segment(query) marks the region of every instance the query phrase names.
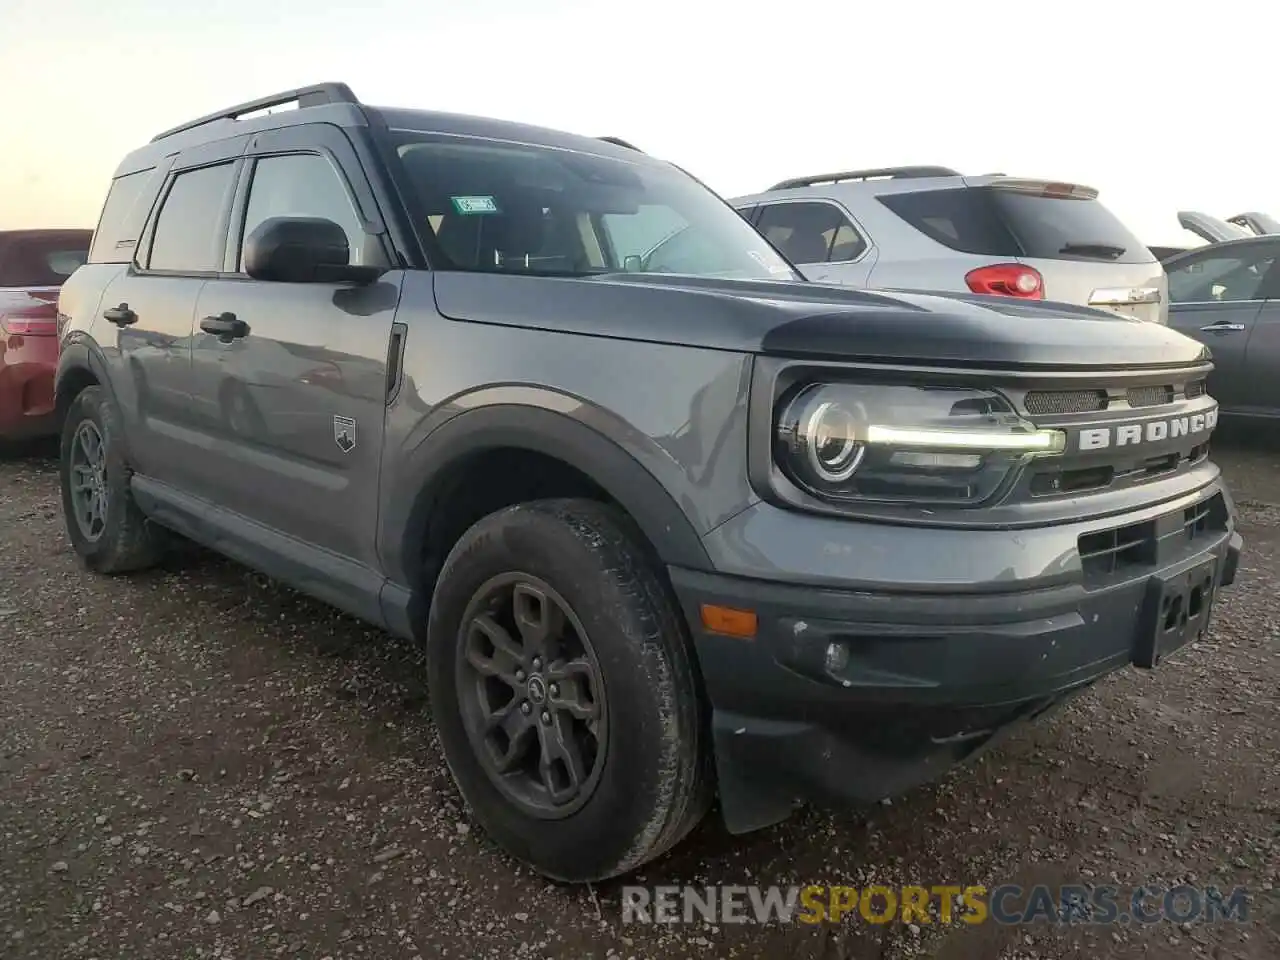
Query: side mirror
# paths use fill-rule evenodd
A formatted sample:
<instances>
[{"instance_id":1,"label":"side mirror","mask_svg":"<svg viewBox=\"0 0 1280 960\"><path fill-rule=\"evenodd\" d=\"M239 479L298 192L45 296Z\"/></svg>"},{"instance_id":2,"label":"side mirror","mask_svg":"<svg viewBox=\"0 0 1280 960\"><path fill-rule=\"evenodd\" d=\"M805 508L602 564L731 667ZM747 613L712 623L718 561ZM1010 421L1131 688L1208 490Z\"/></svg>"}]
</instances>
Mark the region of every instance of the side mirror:
<instances>
[{"instance_id":1,"label":"side mirror","mask_svg":"<svg viewBox=\"0 0 1280 960\"><path fill-rule=\"evenodd\" d=\"M299 283L338 282L370 283L383 272L375 267L350 265L350 251L345 231L337 223L323 218L278 217L264 220L244 241L243 263L246 274L256 280Z\"/></svg>"}]
</instances>

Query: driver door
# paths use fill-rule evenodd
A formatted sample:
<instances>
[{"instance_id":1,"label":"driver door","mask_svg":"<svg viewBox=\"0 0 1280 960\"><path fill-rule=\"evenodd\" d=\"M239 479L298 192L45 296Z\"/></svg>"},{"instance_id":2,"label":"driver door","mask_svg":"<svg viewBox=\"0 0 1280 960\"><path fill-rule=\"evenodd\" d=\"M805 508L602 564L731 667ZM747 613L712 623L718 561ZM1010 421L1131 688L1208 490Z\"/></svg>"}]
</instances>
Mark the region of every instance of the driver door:
<instances>
[{"instance_id":1,"label":"driver door","mask_svg":"<svg viewBox=\"0 0 1280 960\"><path fill-rule=\"evenodd\" d=\"M1277 261L1277 245L1272 242L1223 245L1214 245L1168 264L1170 326L1208 346L1213 356L1214 370L1210 377L1210 392L1226 412L1249 404L1249 390L1244 376L1246 347L1264 304L1263 284Z\"/></svg>"},{"instance_id":2,"label":"driver door","mask_svg":"<svg viewBox=\"0 0 1280 960\"><path fill-rule=\"evenodd\" d=\"M352 264L389 267L389 256L377 235L363 229L376 213L353 151L338 131L300 126L262 135L248 146L245 174L237 191L224 272L204 285L196 301L191 373L192 390L201 413L200 494L241 516L297 540L374 568L380 469L387 388L387 359L402 273L390 270L366 286L325 282L299 283L250 279L243 270L243 242L263 221L275 217L319 217L339 224L347 235ZM220 319L241 325L235 333L219 334Z\"/></svg>"}]
</instances>

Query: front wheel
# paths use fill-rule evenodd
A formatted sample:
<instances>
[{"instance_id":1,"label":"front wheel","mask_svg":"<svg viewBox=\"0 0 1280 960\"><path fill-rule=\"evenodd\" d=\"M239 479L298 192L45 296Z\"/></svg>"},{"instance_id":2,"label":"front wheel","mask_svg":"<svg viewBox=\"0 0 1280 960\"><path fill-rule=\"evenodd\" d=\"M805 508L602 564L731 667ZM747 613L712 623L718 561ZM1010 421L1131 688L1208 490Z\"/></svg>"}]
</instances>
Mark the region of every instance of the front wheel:
<instances>
[{"instance_id":1,"label":"front wheel","mask_svg":"<svg viewBox=\"0 0 1280 960\"><path fill-rule=\"evenodd\" d=\"M557 500L522 504L483 518L466 533L447 558L433 597L428 627L428 675L434 717L451 772L478 822L503 848L548 878L571 882L596 881L623 874L666 851L688 833L710 806L710 778L698 687L684 628L650 560L640 550L624 519L605 506L587 501Z\"/></svg>"},{"instance_id":2,"label":"front wheel","mask_svg":"<svg viewBox=\"0 0 1280 960\"><path fill-rule=\"evenodd\" d=\"M162 551L161 532L147 520L135 502L130 487L130 471L125 460L119 416L108 394L99 386L86 387L71 403L61 435L60 475L63 506L68 536L80 560L90 569L103 573L118 573L142 569L155 563Z\"/></svg>"}]
</instances>

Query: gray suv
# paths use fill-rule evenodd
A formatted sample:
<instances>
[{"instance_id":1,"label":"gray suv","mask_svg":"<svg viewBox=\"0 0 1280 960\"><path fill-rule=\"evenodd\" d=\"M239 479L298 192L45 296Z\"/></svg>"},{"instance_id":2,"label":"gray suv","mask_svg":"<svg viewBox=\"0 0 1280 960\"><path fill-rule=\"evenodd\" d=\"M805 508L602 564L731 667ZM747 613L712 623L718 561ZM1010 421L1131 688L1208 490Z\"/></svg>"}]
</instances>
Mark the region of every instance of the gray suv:
<instances>
[{"instance_id":1,"label":"gray suv","mask_svg":"<svg viewBox=\"0 0 1280 960\"><path fill-rule=\"evenodd\" d=\"M764 193L736 198L730 202L811 280L863 287L969 292L1031 300L1048 299L1093 307L1158 323L1167 321L1166 280L1157 257L1097 199L1097 190L1079 185L997 175L965 176L946 167L900 167L799 177L776 184Z\"/></svg>"},{"instance_id":2,"label":"gray suv","mask_svg":"<svg viewBox=\"0 0 1280 960\"><path fill-rule=\"evenodd\" d=\"M1218 589L1234 580L1240 549L1232 502L1207 452L1218 406L1203 390L1211 365L1203 346L1166 327L1016 299L877 294L807 283L730 206L683 171L617 142L466 116L363 106L343 84L324 84L241 105L163 133L122 160L109 190L88 261L61 289L62 348L55 388L62 425L61 484L70 542L89 569L117 574L154 564L172 534L200 542L424 647L431 708L450 770L479 824L508 851L550 878L585 882L625 873L675 845L703 817L716 793L729 830L745 832L784 820L799 800L870 802L920 785L1115 669L1153 665L1204 631ZM694 240L659 263L646 254L675 229Z\"/></svg>"}]
</instances>

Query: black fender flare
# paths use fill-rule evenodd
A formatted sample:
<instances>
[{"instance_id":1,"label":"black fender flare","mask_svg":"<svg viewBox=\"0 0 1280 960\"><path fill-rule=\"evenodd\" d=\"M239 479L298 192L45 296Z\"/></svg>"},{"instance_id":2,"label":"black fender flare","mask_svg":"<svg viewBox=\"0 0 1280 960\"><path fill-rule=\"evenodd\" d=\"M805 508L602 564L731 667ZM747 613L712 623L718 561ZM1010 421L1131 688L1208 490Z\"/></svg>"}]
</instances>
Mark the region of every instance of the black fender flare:
<instances>
[{"instance_id":1,"label":"black fender flare","mask_svg":"<svg viewBox=\"0 0 1280 960\"><path fill-rule=\"evenodd\" d=\"M616 501L635 521L665 564L703 570L710 570L710 560L695 527L664 485L638 460L619 443L576 418L545 408L513 403L498 403L470 409L455 415L431 431L406 456L385 496L380 540L385 568L392 578L415 590L420 543L439 483L463 458L492 449L513 448L549 455L580 471Z\"/></svg>"},{"instance_id":2,"label":"black fender flare","mask_svg":"<svg viewBox=\"0 0 1280 960\"><path fill-rule=\"evenodd\" d=\"M113 402L118 402L106 362L98 345L90 338L82 334L74 334L61 343L54 379L54 387L59 427L66 412L66 406L70 399L66 390L67 383L82 373L88 373L106 390Z\"/></svg>"}]
</instances>

